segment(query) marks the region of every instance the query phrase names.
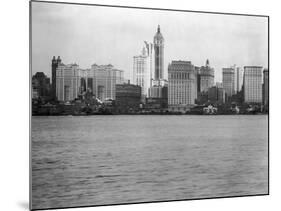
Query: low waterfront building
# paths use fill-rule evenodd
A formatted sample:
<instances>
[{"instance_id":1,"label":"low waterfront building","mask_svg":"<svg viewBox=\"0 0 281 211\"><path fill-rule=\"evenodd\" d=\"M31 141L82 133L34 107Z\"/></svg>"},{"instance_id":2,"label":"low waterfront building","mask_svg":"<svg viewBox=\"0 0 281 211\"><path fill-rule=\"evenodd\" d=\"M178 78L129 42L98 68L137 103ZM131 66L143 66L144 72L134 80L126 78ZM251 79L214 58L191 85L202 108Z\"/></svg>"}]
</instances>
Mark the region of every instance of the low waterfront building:
<instances>
[{"instance_id":1,"label":"low waterfront building","mask_svg":"<svg viewBox=\"0 0 281 211\"><path fill-rule=\"evenodd\" d=\"M197 97L197 88L195 68L194 67L190 61L172 61L172 62L168 67L168 104L169 108L179 109L186 108L190 107L190 105L194 105L196 97Z\"/></svg>"},{"instance_id":2,"label":"low waterfront building","mask_svg":"<svg viewBox=\"0 0 281 211\"><path fill-rule=\"evenodd\" d=\"M262 103L262 69L264 69L260 66L245 66L244 69L244 101L247 103Z\"/></svg>"},{"instance_id":3,"label":"low waterfront building","mask_svg":"<svg viewBox=\"0 0 281 211\"><path fill-rule=\"evenodd\" d=\"M148 111L160 111L164 109L167 109L168 107L168 100L164 98L146 98L146 102L144 108Z\"/></svg>"},{"instance_id":4,"label":"low waterfront building","mask_svg":"<svg viewBox=\"0 0 281 211\"><path fill-rule=\"evenodd\" d=\"M148 109L161 109L168 108L168 85L163 86L159 85L161 86L155 86L151 87L150 92L150 97L146 99L146 106L144 106Z\"/></svg>"}]
</instances>

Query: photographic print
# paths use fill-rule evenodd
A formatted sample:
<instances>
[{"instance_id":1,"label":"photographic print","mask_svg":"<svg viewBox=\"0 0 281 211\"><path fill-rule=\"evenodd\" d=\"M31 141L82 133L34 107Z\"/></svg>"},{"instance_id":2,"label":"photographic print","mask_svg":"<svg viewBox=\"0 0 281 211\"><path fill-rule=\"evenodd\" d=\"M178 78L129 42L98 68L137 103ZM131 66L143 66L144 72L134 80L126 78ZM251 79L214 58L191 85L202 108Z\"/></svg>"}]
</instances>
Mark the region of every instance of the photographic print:
<instances>
[{"instance_id":1,"label":"photographic print","mask_svg":"<svg viewBox=\"0 0 281 211\"><path fill-rule=\"evenodd\" d=\"M107 5L100 5L30 1L30 122L30 206L31 210L173 201L245 196L268 195L269 191L269 53L269 17L264 15L235 14Z\"/></svg>"}]
</instances>

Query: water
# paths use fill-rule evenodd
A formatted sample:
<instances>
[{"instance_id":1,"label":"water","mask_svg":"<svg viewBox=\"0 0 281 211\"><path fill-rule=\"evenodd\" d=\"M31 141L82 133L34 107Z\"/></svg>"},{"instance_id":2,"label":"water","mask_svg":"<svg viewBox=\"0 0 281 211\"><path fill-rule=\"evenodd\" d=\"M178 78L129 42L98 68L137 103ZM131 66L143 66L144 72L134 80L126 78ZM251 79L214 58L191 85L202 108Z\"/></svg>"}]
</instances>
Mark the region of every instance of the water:
<instances>
[{"instance_id":1,"label":"water","mask_svg":"<svg viewBox=\"0 0 281 211\"><path fill-rule=\"evenodd\" d=\"M188 199L200 198L264 194L268 193L268 119L267 115L243 116L151 116L125 116L47 117L32 117L32 209L59 207L64 207L111 204Z\"/></svg>"}]
</instances>

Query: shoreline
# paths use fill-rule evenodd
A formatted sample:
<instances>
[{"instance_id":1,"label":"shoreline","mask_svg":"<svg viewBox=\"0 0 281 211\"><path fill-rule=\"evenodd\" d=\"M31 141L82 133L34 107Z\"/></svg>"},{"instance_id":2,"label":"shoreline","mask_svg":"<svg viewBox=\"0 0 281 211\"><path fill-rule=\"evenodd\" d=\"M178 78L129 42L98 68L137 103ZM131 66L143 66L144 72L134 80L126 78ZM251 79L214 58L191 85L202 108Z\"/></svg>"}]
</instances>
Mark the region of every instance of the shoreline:
<instances>
[{"instance_id":1,"label":"shoreline","mask_svg":"<svg viewBox=\"0 0 281 211\"><path fill-rule=\"evenodd\" d=\"M129 115L144 116L148 116L152 115L159 116L168 116L172 115L181 116L179 115L186 116L243 116L248 115L252 116L259 115L270 115L267 113L257 113L253 114L249 113L241 114L229 114L225 113L217 114L194 114L176 113L168 113L170 114L162 113L151 113L147 114L129 113L126 113L122 114L60 114L54 115L54 114L30 115L33 116L71 116L92 116L124 116Z\"/></svg>"}]
</instances>

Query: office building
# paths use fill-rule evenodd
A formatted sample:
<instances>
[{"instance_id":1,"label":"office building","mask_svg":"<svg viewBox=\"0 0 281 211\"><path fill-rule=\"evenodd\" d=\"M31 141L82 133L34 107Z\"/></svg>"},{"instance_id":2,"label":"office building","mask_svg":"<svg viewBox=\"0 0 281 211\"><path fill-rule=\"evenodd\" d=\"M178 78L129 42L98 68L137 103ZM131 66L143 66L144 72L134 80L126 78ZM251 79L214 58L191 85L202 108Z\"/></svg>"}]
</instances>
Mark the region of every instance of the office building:
<instances>
[{"instance_id":1,"label":"office building","mask_svg":"<svg viewBox=\"0 0 281 211\"><path fill-rule=\"evenodd\" d=\"M156 109L167 108L168 106L168 83L161 85L156 85L152 86L149 90L149 98L146 98L146 104L150 104L145 106L147 107L146 108Z\"/></svg>"},{"instance_id":2,"label":"office building","mask_svg":"<svg viewBox=\"0 0 281 211\"><path fill-rule=\"evenodd\" d=\"M216 82L216 87L219 88L223 88L223 83L221 82Z\"/></svg>"},{"instance_id":3,"label":"office building","mask_svg":"<svg viewBox=\"0 0 281 211\"><path fill-rule=\"evenodd\" d=\"M235 88L235 93L240 92L242 90L243 80L243 69L239 67L236 67L235 72L235 79L236 83Z\"/></svg>"},{"instance_id":4,"label":"office building","mask_svg":"<svg viewBox=\"0 0 281 211\"><path fill-rule=\"evenodd\" d=\"M164 90L166 89L164 88L168 86L167 85L163 86L159 85L156 85L152 86L149 90L149 97L152 98L161 98L165 97L164 98L168 96L165 94L167 94Z\"/></svg>"},{"instance_id":5,"label":"office building","mask_svg":"<svg viewBox=\"0 0 281 211\"><path fill-rule=\"evenodd\" d=\"M227 98L228 98L235 94L235 83L236 85L235 76L235 68L231 67L227 68L223 68L222 71L222 77L223 89L224 89L227 96Z\"/></svg>"},{"instance_id":6,"label":"office building","mask_svg":"<svg viewBox=\"0 0 281 211\"><path fill-rule=\"evenodd\" d=\"M57 86L56 84L57 89L56 93L57 95L57 99L61 101L68 101L73 100L78 97L78 95L82 94L88 90L91 90L94 96L103 101L111 99L111 100L115 100L116 84L122 84L124 81L124 74L122 70L115 69L112 65L101 65L93 64L90 69L82 69L76 64L72 64L68 65L60 64L57 69L56 73L57 81L56 79Z\"/></svg>"},{"instance_id":7,"label":"office building","mask_svg":"<svg viewBox=\"0 0 281 211\"><path fill-rule=\"evenodd\" d=\"M195 65L195 70L196 84L196 98L197 100L200 96L200 91L201 87L200 80L201 82L200 71L200 67L196 66Z\"/></svg>"},{"instance_id":8,"label":"office building","mask_svg":"<svg viewBox=\"0 0 281 211\"><path fill-rule=\"evenodd\" d=\"M247 103L262 103L262 67L260 66L245 66L244 69L244 101Z\"/></svg>"},{"instance_id":9,"label":"office building","mask_svg":"<svg viewBox=\"0 0 281 211\"><path fill-rule=\"evenodd\" d=\"M210 103L221 104L225 103L225 93L224 89L216 86L214 86L208 89L208 100Z\"/></svg>"},{"instance_id":10,"label":"office building","mask_svg":"<svg viewBox=\"0 0 281 211\"><path fill-rule=\"evenodd\" d=\"M110 64L108 65L101 65L93 64L90 69L86 71L86 77L84 76L87 83L86 84L86 89L90 88L93 92L93 93L98 99L102 101L110 99L115 101L116 85L117 84L122 84L124 81L124 73L122 70L116 69Z\"/></svg>"},{"instance_id":11,"label":"office building","mask_svg":"<svg viewBox=\"0 0 281 211\"><path fill-rule=\"evenodd\" d=\"M141 100L141 87L137 85L129 84L116 84L116 106L119 113L126 113L126 112L138 110L140 108Z\"/></svg>"},{"instance_id":12,"label":"office building","mask_svg":"<svg viewBox=\"0 0 281 211\"><path fill-rule=\"evenodd\" d=\"M59 64L57 68L56 69L56 94L57 100L62 101L71 101L77 98L78 97L80 84L79 77L79 66L76 64L68 64L70 65Z\"/></svg>"},{"instance_id":13,"label":"office building","mask_svg":"<svg viewBox=\"0 0 281 211\"><path fill-rule=\"evenodd\" d=\"M197 96L196 75L195 68L190 61L172 61L172 62L168 67L168 102L169 108L185 107L189 105L193 105Z\"/></svg>"},{"instance_id":14,"label":"office building","mask_svg":"<svg viewBox=\"0 0 281 211\"><path fill-rule=\"evenodd\" d=\"M266 106L268 106L269 98L269 80L268 69L264 69L263 74L263 104Z\"/></svg>"},{"instance_id":15,"label":"office building","mask_svg":"<svg viewBox=\"0 0 281 211\"><path fill-rule=\"evenodd\" d=\"M199 71L199 75L200 81L199 80L200 86L200 90L197 91L202 92L207 92L210 87L214 86L214 70L210 65L209 61L207 58L205 66L202 66Z\"/></svg>"},{"instance_id":16,"label":"office building","mask_svg":"<svg viewBox=\"0 0 281 211\"><path fill-rule=\"evenodd\" d=\"M58 56L57 60L54 55L52 61L52 85L51 83L52 87L51 86L52 92L51 90L52 94L52 97L54 101L56 98L56 80L57 82L56 77L56 70L61 63L62 65L62 62L60 56Z\"/></svg>"},{"instance_id":17,"label":"office building","mask_svg":"<svg viewBox=\"0 0 281 211\"><path fill-rule=\"evenodd\" d=\"M148 52L149 49L148 49L144 47L142 51L142 54L138 56L134 56L133 59L133 84L135 84L141 87L142 89L142 95L144 99L148 96L148 90L150 86L151 82L150 62Z\"/></svg>"},{"instance_id":18,"label":"office building","mask_svg":"<svg viewBox=\"0 0 281 211\"><path fill-rule=\"evenodd\" d=\"M49 78L42 72L37 72L36 74L32 76L32 97L35 98L50 98L50 93L51 89L50 78Z\"/></svg>"}]
</instances>

